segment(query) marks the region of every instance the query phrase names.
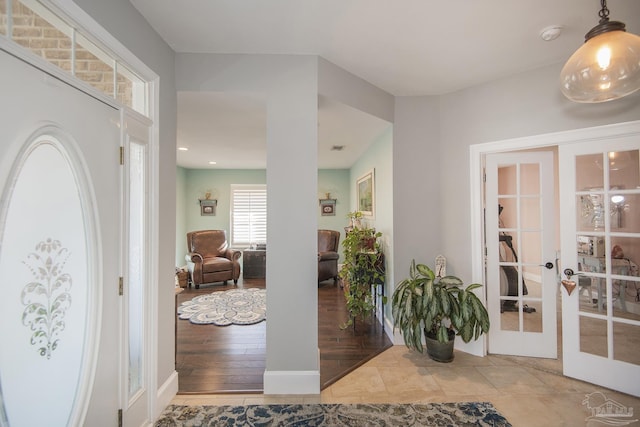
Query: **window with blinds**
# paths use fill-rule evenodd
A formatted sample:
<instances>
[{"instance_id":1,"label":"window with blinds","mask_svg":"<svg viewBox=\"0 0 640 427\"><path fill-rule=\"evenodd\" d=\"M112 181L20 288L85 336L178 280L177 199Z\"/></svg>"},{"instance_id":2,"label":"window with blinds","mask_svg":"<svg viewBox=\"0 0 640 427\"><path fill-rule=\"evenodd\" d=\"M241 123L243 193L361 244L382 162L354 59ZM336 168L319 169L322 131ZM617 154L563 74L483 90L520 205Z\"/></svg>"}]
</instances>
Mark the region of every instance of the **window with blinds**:
<instances>
[{"instance_id":1,"label":"window with blinds","mask_svg":"<svg viewBox=\"0 0 640 427\"><path fill-rule=\"evenodd\" d=\"M259 243L266 243L267 239L267 198L266 185L231 185L231 244L234 246L248 246Z\"/></svg>"}]
</instances>

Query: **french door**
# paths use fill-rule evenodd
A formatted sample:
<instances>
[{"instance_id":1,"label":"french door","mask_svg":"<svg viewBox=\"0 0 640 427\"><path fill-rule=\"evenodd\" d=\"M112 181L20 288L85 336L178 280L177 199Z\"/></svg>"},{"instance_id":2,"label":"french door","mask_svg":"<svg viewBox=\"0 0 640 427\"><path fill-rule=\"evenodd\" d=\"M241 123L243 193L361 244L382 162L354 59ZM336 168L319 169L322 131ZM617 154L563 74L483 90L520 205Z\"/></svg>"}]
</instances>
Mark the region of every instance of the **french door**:
<instances>
[{"instance_id":1,"label":"french door","mask_svg":"<svg viewBox=\"0 0 640 427\"><path fill-rule=\"evenodd\" d=\"M564 145L559 146L562 268L563 286L562 290L563 370L566 375L634 395L640 396L640 303L640 279L637 274L640 261L640 132Z\"/></svg>"},{"instance_id":2,"label":"french door","mask_svg":"<svg viewBox=\"0 0 640 427\"><path fill-rule=\"evenodd\" d=\"M118 110L64 83L0 49L1 137L0 154L0 301L0 424L18 425L116 425L119 405L119 306L118 287L120 264L120 114Z\"/></svg>"},{"instance_id":3,"label":"french door","mask_svg":"<svg viewBox=\"0 0 640 427\"><path fill-rule=\"evenodd\" d=\"M490 317L491 326L488 336L489 353L552 358L557 358L557 328L556 297L557 293L554 206L553 152L539 151L495 154L487 154L486 159L486 203L485 207L487 288L487 306Z\"/></svg>"}]
</instances>

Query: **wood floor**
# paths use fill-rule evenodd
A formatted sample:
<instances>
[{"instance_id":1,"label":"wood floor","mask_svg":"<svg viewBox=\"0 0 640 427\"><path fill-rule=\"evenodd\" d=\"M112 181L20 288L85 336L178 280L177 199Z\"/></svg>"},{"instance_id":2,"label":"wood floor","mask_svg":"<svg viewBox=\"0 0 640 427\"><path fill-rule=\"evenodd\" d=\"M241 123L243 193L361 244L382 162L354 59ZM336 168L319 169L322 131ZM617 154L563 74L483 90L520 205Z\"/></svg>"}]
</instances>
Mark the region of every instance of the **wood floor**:
<instances>
[{"instance_id":1,"label":"wood floor","mask_svg":"<svg viewBox=\"0 0 640 427\"><path fill-rule=\"evenodd\" d=\"M243 326L233 325L221 327L213 325L195 325L186 320L176 319L177 329L176 368L179 374L179 394L200 393L234 393L263 392L263 376L266 365L266 322ZM375 317L364 322L358 320L355 328L340 329L347 319L343 290L330 280L318 285L318 343L320 351L320 366L321 390L393 345ZM228 286L217 285L203 286L199 289L189 288L177 296L178 304L200 294L235 288L230 281ZM265 288L264 279L243 280L238 283L239 288Z\"/></svg>"}]
</instances>

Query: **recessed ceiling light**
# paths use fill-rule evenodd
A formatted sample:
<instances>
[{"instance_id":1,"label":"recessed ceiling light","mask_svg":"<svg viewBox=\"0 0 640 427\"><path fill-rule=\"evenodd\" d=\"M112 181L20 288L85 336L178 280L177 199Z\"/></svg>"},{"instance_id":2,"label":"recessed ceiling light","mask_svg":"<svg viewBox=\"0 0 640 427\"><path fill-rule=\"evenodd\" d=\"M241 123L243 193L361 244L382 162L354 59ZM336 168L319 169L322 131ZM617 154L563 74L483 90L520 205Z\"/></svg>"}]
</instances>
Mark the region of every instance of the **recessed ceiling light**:
<instances>
[{"instance_id":1,"label":"recessed ceiling light","mask_svg":"<svg viewBox=\"0 0 640 427\"><path fill-rule=\"evenodd\" d=\"M178 147L178 150L181 151L188 151L188 148L186 147Z\"/></svg>"},{"instance_id":2,"label":"recessed ceiling light","mask_svg":"<svg viewBox=\"0 0 640 427\"><path fill-rule=\"evenodd\" d=\"M211 161L207 162L211 165L214 165L218 163L214 161L213 161Z\"/></svg>"},{"instance_id":3,"label":"recessed ceiling light","mask_svg":"<svg viewBox=\"0 0 640 427\"><path fill-rule=\"evenodd\" d=\"M346 147L343 145L334 145L331 147L331 151L341 151Z\"/></svg>"}]
</instances>

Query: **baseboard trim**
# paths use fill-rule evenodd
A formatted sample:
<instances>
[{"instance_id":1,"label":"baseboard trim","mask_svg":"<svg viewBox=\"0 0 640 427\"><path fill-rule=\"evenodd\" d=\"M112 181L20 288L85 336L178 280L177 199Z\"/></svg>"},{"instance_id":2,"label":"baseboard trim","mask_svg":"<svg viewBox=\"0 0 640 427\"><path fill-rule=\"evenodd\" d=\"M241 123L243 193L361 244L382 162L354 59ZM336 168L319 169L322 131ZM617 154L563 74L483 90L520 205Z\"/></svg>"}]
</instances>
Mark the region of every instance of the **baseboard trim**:
<instances>
[{"instance_id":1,"label":"baseboard trim","mask_svg":"<svg viewBox=\"0 0 640 427\"><path fill-rule=\"evenodd\" d=\"M319 371L265 371L264 376L264 395L316 394L320 394L320 375Z\"/></svg>"},{"instance_id":2,"label":"baseboard trim","mask_svg":"<svg viewBox=\"0 0 640 427\"><path fill-rule=\"evenodd\" d=\"M164 410L178 393L178 375L177 371L173 371L173 372L163 384L158 388L155 408L156 410L154 415L153 413L153 420L157 419Z\"/></svg>"}]
</instances>

